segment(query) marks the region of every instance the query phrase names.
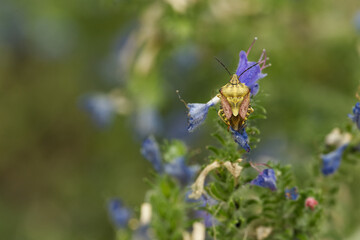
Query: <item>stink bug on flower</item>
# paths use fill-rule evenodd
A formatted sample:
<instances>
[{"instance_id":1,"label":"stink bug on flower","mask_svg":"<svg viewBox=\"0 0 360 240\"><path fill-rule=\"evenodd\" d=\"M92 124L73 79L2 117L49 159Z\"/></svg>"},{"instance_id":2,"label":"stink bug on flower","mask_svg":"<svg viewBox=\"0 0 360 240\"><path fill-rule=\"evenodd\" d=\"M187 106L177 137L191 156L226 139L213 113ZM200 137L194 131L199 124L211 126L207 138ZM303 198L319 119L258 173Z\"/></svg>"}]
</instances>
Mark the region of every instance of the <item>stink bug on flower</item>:
<instances>
[{"instance_id":1,"label":"stink bug on flower","mask_svg":"<svg viewBox=\"0 0 360 240\"><path fill-rule=\"evenodd\" d=\"M227 71L231 77L230 82L220 88L219 93L206 104L192 103L187 104L180 97L180 100L184 102L189 111L188 114L188 131L191 132L203 122L207 115L209 108L220 102L221 102L220 110L218 112L219 116L228 126L233 135L234 141L236 142L247 151L250 151L247 135L245 131L246 121L248 117L254 110L250 104L250 99L251 95L256 95L259 89L258 80L266 76L267 75L260 72L271 64L266 65L267 58L265 48L263 51L258 62L250 62L247 58L253 45L257 39L256 37L245 54L245 52L240 50L240 60L235 74L231 75L227 68L217 59Z\"/></svg>"},{"instance_id":2,"label":"stink bug on flower","mask_svg":"<svg viewBox=\"0 0 360 240\"><path fill-rule=\"evenodd\" d=\"M254 110L250 106L250 90L245 84L240 82L238 77L235 73L233 75L229 83L228 83L219 90L220 93L217 96L221 102L220 110L218 112L219 117L230 127L237 131L243 128L248 117Z\"/></svg>"}]
</instances>

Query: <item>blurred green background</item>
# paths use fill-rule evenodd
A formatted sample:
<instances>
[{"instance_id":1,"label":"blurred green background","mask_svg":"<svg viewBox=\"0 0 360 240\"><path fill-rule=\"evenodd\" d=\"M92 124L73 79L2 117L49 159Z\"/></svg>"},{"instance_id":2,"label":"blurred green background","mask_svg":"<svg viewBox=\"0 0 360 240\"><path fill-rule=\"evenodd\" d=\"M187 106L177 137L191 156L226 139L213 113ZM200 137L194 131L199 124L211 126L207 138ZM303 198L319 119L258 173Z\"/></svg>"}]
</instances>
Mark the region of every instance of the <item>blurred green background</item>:
<instances>
[{"instance_id":1,"label":"blurred green background","mask_svg":"<svg viewBox=\"0 0 360 240\"><path fill-rule=\"evenodd\" d=\"M265 47L273 65L264 71L269 75L260 81L259 99L268 112L268 119L258 121L262 140L249 157L255 159L274 159L295 165L299 178L307 178L307 163L316 160L317 150L325 135L338 125L343 126L356 100L354 96L360 80L359 49L360 24L354 20L360 5L358 0L337 1L333 0L162 0L154 1L136 0L42 1L0 0L0 229L1 239L69 239L113 239L114 232L106 213L106 201L113 196L121 197L127 205L136 208L140 205L149 186L143 179L151 177L150 164L141 157L139 150L142 138L151 132L160 139L164 137L185 139L189 148L200 152L191 162L204 162L205 145L214 141L209 138L216 112L210 112L206 124L193 134L186 134L186 110L175 93L176 88L187 102L207 102L227 80L229 76L213 58L217 55L232 72L237 68L239 50L246 50L256 35L259 39L248 57L255 62ZM119 107L125 109L108 127L98 128L80 105L81 97L90 93L112 93L116 88L124 101ZM356 177L352 187L345 188L343 203L351 202L355 207L360 194L356 189ZM347 235L351 235L359 224L353 221L350 226L339 220L339 225ZM346 218L360 211L340 211Z\"/></svg>"}]
</instances>

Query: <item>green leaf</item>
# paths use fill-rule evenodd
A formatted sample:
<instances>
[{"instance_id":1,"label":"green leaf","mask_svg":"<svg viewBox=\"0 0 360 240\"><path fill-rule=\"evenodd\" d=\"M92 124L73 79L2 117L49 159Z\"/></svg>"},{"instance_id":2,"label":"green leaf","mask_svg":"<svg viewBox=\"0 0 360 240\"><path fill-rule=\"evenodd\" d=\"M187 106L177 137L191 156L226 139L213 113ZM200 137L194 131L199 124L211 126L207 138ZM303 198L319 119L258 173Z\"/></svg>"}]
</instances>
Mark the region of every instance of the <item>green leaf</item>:
<instances>
[{"instance_id":1,"label":"green leaf","mask_svg":"<svg viewBox=\"0 0 360 240\"><path fill-rule=\"evenodd\" d=\"M217 148L213 146L207 146L207 149L213 152L214 154L219 155L220 155L220 153L218 149L219 148Z\"/></svg>"},{"instance_id":2,"label":"green leaf","mask_svg":"<svg viewBox=\"0 0 360 240\"><path fill-rule=\"evenodd\" d=\"M245 201L243 205L244 207L248 207L248 206L256 204L260 204L261 203L257 200L255 199L251 199L246 201Z\"/></svg>"},{"instance_id":3,"label":"green leaf","mask_svg":"<svg viewBox=\"0 0 360 240\"><path fill-rule=\"evenodd\" d=\"M250 120L253 119L266 119L267 117L265 115L261 114L253 114L251 115L250 115L248 119Z\"/></svg>"},{"instance_id":4,"label":"green leaf","mask_svg":"<svg viewBox=\"0 0 360 240\"><path fill-rule=\"evenodd\" d=\"M260 215L252 215L254 216L247 217L246 220L247 224L251 223L252 221L257 219L260 218Z\"/></svg>"},{"instance_id":5,"label":"green leaf","mask_svg":"<svg viewBox=\"0 0 360 240\"><path fill-rule=\"evenodd\" d=\"M212 133L214 134L210 134L217 139L222 145L225 145L226 143L225 139L219 134L217 133Z\"/></svg>"}]
</instances>

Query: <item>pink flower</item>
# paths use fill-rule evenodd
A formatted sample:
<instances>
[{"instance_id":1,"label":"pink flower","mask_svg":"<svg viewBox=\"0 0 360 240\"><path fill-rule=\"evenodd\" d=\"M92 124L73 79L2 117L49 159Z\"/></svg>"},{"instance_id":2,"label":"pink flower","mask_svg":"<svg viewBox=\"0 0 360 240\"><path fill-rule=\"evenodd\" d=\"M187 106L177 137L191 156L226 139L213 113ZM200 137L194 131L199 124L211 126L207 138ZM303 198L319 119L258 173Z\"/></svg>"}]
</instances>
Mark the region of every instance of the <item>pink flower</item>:
<instances>
[{"instance_id":1,"label":"pink flower","mask_svg":"<svg viewBox=\"0 0 360 240\"><path fill-rule=\"evenodd\" d=\"M318 205L318 201L314 198L312 197L308 197L305 201L305 207L308 207L312 209L310 210L314 210L314 208Z\"/></svg>"}]
</instances>

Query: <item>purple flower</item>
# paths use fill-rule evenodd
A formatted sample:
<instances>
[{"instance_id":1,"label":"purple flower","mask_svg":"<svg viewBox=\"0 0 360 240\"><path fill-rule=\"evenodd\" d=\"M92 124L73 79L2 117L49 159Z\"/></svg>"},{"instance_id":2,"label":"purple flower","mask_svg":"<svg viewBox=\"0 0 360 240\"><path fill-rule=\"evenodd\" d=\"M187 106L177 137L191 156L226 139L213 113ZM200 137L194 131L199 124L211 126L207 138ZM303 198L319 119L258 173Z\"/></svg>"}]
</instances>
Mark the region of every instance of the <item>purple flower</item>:
<instances>
[{"instance_id":1,"label":"purple flower","mask_svg":"<svg viewBox=\"0 0 360 240\"><path fill-rule=\"evenodd\" d=\"M248 61L248 59L247 58L253 45L257 39L256 37L255 39L246 53L244 51L240 51L239 57L240 57L239 63L237 68L236 73L239 77L239 81L249 87L252 95L256 95L259 89L259 86L257 82L259 79L263 78L268 75L266 74L261 73L262 70L271 65L266 65L266 61L267 59L265 50L263 50L263 51L258 62L254 62Z\"/></svg>"},{"instance_id":2,"label":"purple flower","mask_svg":"<svg viewBox=\"0 0 360 240\"><path fill-rule=\"evenodd\" d=\"M158 145L154 137L150 136L151 137L146 138L143 142L141 150L141 154L152 164L154 168L157 172L162 173L163 171L162 159L160 150Z\"/></svg>"},{"instance_id":3,"label":"purple flower","mask_svg":"<svg viewBox=\"0 0 360 240\"><path fill-rule=\"evenodd\" d=\"M193 179L196 173L199 169L200 168L196 165L194 166L190 166L190 167L186 165L184 157L179 157L175 159L170 163L166 164L164 168L165 173L166 173L175 178L184 186L190 183Z\"/></svg>"},{"instance_id":4,"label":"purple flower","mask_svg":"<svg viewBox=\"0 0 360 240\"><path fill-rule=\"evenodd\" d=\"M221 100L216 96L207 103L206 104L194 103L190 103L186 105L189 111L188 114L188 131L191 132L196 128L203 123L207 116L209 108L213 106Z\"/></svg>"},{"instance_id":5,"label":"purple flower","mask_svg":"<svg viewBox=\"0 0 360 240\"><path fill-rule=\"evenodd\" d=\"M94 95L84 96L84 97L80 99L80 103L84 110L88 112L90 115L93 121L98 127L103 128L109 126L112 122L115 115L115 108L113 103L109 97L107 95L103 94L96 94Z\"/></svg>"},{"instance_id":6,"label":"purple flower","mask_svg":"<svg viewBox=\"0 0 360 240\"><path fill-rule=\"evenodd\" d=\"M321 156L323 164L322 171L322 172L324 175L328 175L332 174L339 168L344 150L345 150L348 145L349 144L345 144L339 147L335 150L329 153L325 154Z\"/></svg>"},{"instance_id":7,"label":"purple flower","mask_svg":"<svg viewBox=\"0 0 360 240\"><path fill-rule=\"evenodd\" d=\"M353 108L353 114L348 114L348 117L355 123L356 123L358 129L360 129L360 102L358 102Z\"/></svg>"},{"instance_id":8,"label":"purple flower","mask_svg":"<svg viewBox=\"0 0 360 240\"><path fill-rule=\"evenodd\" d=\"M121 200L119 199L113 199L108 202L108 209L109 215L114 225L118 228L126 228L131 215L131 213L129 209L123 206L123 204Z\"/></svg>"},{"instance_id":9,"label":"purple flower","mask_svg":"<svg viewBox=\"0 0 360 240\"><path fill-rule=\"evenodd\" d=\"M264 169L255 179L250 182L250 184L255 185L262 187L272 189L270 190L274 191L277 189L276 186L276 178L275 173L273 169Z\"/></svg>"},{"instance_id":10,"label":"purple flower","mask_svg":"<svg viewBox=\"0 0 360 240\"><path fill-rule=\"evenodd\" d=\"M234 130L231 126L230 129L230 131L232 134L234 141L244 149L248 152L251 150L249 145L248 142L248 138L247 134L245 130L245 128L241 129L238 131Z\"/></svg>"},{"instance_id":11,"label":"purple flower","mask_svg":"<svg viewBox=\"0 0 360 240\"><path fill-rule=\"evenodd\" d=\"M293 200L297 200L299 193L298 195L297 187L294 187L290 189L286 188L285 191L285 197L288 199Z\"/></svg>"}]
</instances>

